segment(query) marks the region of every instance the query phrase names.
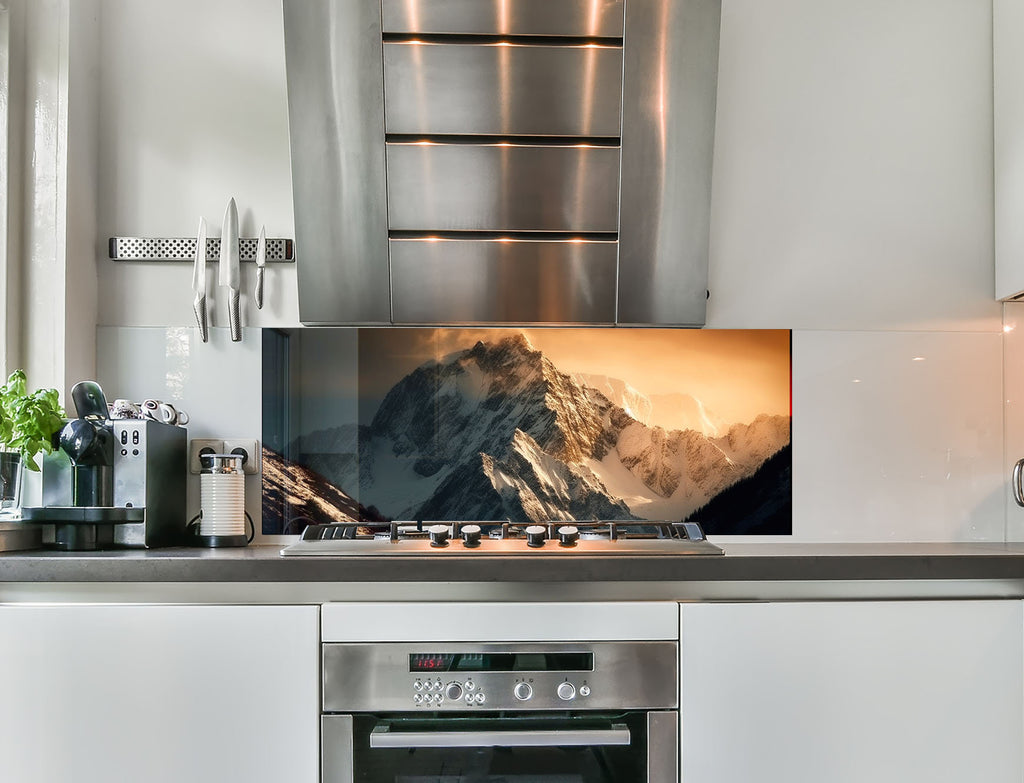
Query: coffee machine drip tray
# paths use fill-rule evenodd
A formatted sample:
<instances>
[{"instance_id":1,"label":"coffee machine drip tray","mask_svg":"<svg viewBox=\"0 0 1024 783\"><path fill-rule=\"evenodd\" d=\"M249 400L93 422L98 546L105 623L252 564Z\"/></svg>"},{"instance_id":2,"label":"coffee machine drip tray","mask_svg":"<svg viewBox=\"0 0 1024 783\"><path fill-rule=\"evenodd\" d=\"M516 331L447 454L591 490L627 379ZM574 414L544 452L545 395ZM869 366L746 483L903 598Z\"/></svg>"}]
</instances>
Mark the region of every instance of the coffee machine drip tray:
<instances>
[{"instance_id":1,"label":"coffee machine drip tray","mask_svg":"<svg viewBox=\"0 0 1024 783\"><path fill-rule=\"evenodd\" d=\"M114 525L145 522L145 507L73 506L45 506L41 507L22 507L21 512L22 522L53 524L55 548L72 551L94 550L111 546L114 542Z\"/></svg>"},{"instance_id":2,"label":"coffee machine drip tray","mask_svg":"<svg viewBox=\"0 0 1024 783\"><path fill-rule=\"evenodd\" d=\"M60 524L111 524L141 522L145 520L145 509L134 507L78 506L48 506L44 507L25 507L21 509L22 520L26 522Z\"/></svg>"}]
</instances>

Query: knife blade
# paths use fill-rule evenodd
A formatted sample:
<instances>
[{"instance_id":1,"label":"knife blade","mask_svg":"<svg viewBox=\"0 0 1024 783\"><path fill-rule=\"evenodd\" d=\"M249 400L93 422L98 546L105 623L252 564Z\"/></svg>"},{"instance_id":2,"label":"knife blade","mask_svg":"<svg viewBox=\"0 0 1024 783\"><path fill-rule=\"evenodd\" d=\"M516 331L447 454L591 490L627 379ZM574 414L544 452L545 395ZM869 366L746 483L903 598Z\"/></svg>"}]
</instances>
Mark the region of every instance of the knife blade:
<instances>
[{"instance_id":1,"label":"knife blade","mask_svg":"<svg viewBox=\"0 0 1024 783\"><path fill-rule=\"evenodd\" d=\"M264 280L266 257L266 239L265 226L261 226L260 233L258 238L255 261L256 265L256 281L254 295L254 299L257 309L262 309L263 305L264 284Z\"/></svg>"},{"instance_id":2,"label":"knife blade","mask_svg":"<svg viewBox=\"0 0 1024 783\"><path fill-rule=\"evenodd\" d=\"M219 265L219 285L229 288L229 323L232 341L241 341L240 310L240 275L239 266L240 256L238 232L238 218L235 200L231 198L228 203L223 221Z\"/></svg>"},{"instance_id":3,"label":"knife blade","mask_svg":"<svg viewBox=\"0 0 1024 783\"><path fill-rule=\"evenodd\" d=\"M202 342L208 342L208 321L206 301L206 253L207 225L204 217L200 217L197 239L197 243L194 264L192 286L195 296L193 302L193 306Z\"/></svg>"}]
</instances>

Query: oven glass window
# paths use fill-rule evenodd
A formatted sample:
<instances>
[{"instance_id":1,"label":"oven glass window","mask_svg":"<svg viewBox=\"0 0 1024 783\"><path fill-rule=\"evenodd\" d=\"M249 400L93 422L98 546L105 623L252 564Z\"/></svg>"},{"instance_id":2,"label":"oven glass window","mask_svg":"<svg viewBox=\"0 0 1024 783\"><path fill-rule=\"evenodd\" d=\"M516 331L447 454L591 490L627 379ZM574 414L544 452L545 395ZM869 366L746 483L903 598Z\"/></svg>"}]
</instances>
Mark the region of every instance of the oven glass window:
<instances>
[{"instance_id":1,"label":"oven glass window","mask_svg":"<svg viewBox=\"0 0 1024 783\"><path fill-rule=\"evenodd\" d=\"M646 779L646 714L592 715L582 716L533 715L426 719L422 716L356 716L354 723L353 773L355 783L643 783ZM387 733L387 743L406 744L410 747L370 747L382 741L371 736ZM460 747L432 747L440 735ZM503 737L515 737L508 746L500 744ZM592 743L580 738L594 737Z\"/></svg>"}]
</instances>

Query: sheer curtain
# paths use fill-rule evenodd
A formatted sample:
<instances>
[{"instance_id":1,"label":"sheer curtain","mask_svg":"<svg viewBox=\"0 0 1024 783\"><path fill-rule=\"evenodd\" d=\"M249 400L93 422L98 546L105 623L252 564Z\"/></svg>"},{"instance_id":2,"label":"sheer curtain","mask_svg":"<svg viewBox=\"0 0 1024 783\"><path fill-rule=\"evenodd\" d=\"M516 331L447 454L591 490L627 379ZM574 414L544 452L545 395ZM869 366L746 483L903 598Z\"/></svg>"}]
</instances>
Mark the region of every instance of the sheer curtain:
<instances>
[{"instance_id":1,"label":"sheer curtain","mask_svg":"<svg viewBox=\"0 0 1024 783\"><path fill-rule=\"evenodd\" d=\"M100 0L0 0L0 314L0 371L5 375L15 368L25 369L32 387L56 387L64 400L73 382L95 375L96 280L95 173L98 132L97 67Z\"/></svg>"}]
</instances>

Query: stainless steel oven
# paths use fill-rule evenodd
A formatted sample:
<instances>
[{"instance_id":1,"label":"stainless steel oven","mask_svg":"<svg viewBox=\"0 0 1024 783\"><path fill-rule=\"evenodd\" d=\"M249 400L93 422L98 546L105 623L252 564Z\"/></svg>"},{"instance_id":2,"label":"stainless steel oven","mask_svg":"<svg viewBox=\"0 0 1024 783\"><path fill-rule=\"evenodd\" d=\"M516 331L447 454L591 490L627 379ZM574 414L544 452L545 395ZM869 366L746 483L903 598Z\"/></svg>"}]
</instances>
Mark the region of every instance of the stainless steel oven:
<instances>
[{"instance_id":1,"label":"stainless steel oven","mask_svg":"<svg viewBox=\"0 0 1024 783\"><path fill-rule=\"evenodd\" d=\"M325 643L322 648L322 773L324 783L677 783L678 776L679 723L677 690L678 646L676 641L624 641L591 642L423 643Z\"/></svg>"}]
</instances>

